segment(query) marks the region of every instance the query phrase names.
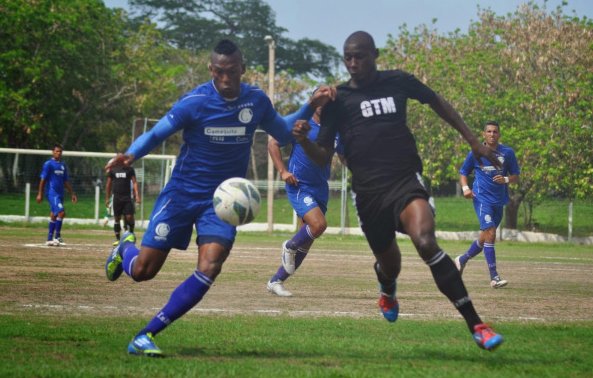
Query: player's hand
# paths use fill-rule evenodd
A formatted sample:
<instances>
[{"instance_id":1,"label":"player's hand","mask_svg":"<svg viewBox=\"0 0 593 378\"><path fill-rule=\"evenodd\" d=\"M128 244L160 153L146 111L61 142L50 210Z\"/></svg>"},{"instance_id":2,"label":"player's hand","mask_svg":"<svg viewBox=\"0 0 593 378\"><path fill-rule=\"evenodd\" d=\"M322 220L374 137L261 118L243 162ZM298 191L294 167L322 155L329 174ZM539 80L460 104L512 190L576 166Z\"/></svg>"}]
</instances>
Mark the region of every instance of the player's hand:
<instances>
[{"instance_id":1,"label":"player's hand","mask_svg":"<svg viewBox=\"0 0 593 378\"><path fill-rule=\"evenodd\" d=\"M41 203L42 202L42 198L41 194L38 194L36 197L36 201L37 203Z\"/></svg>"},{"instance_id":2,"label":"player's hand","mask_svg":"<svg viewBox=\"0 0 593 378\"><path fill-rule=\"evenodd\" d=\"M467 189L463 191L463 194L464 198L468 199L472 199L476 196L475 195L471 189Z\"/></svg>"},{"instance_id":3,"label":"player's hand","mask_svg":"<svg viewBox=\"0 0 593 378\"><path fill-rule=\"evenodd\" d=\"M319 107L323 106L329 102L335 100L336 96L336 88L331 86L322 85L314 92L309 101L309 105L315 109Z\"/></svg>"},{"instance_id":4,"label":"player's hand","mask_svg":"<svg viewBox=\"0 0 593 378\"><path fill-rule=\"evenodd\" d=\"M76 194L74 192L71 196L72 203L75 204L78 202L78 199Z\"/></svg>"},{"instance_id":5,"label":"player's hand","mask_svg":"<svg viewBox=\"0 0 593 378\"><path fill-rule=\"evenodd\" d=\"M106 172L109 172L111 168L122 166L129 166L133 163L134 159L135 158L131 155L127 155L119 153L117 155L108 161L104 168L105 168Z\"/></svg>"},{"instance_id":6,"label":"player's hand","mask_svg":"<svg viewBox=\"0 0 593 378\"><path fill-rule=\"evenodd\" d=\"M481 143L477 143L476 145L472 146L472 151L474 155L478 162L481 162L482 157L486 158L495 168L500 169L502 168L502 164L498 159L498 155L496 151L493 150L485 145Z\"/></svg>"},{"instance_id":7,"label":"player's hand","mask_svg":"<svg viewBox=\"0 0 593 378\"><path fill-rule=\"evenodd\" d=\"M507 181L506 181L504 176L501 175L497 175L493 177L493 181L497 183L498 184L507 184Z\"/></svg>"},{"instance_id":8,"label":"player's hand","mask_svg":"<svg viewBox=\"0 0 593 378\"><path fill-rule=\"evenodd\" d=\"M305 120L297 120L294 125L292 130L292 134L298 143L302 143L304 140L308 139L308 132L310 131L311 127L309 123Z\"/></svg>"},{"instance_id":9,"label":"player's hand","mask_svg":"<svg viewBox=\"0 0 593 378\"><path fill-rule=\"evenodd\" d=\"M281 179L285 182L290 185L297 186L298 184L298 180L292 173L287 171L283 171L281 174Z\"/></svg>"}]
</instances>

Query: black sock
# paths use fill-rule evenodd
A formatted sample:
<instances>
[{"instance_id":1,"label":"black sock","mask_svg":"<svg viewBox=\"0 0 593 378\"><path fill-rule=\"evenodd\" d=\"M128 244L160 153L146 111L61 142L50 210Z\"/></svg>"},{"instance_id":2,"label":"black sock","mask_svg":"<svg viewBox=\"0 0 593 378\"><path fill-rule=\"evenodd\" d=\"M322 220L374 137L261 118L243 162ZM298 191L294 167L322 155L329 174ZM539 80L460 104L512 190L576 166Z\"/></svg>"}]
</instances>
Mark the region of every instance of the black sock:
<instances>
[{"instance_id":1,"label":"black sock","mask_svg":"<svg viewBox=\"0 0 593 378\"><path fill-rule=\"evenodd\" d=\"M389 279L385 276L380 267L378 262L375 262L374 266L373 266L377 276L377 278L381 288L381 292L389 296L394 296L396 289L396 281L393 279Z\"/></svg>"},{"instance_id":2,"label":"black sock","mask_svg":"<svg viewBox=\"0 0 593 378\"><path fill-rule=\"evenodd\" d=\"M439 251L432 259L426 262L429 266L436 284L439 289L454 305L466 321L466 322L472 334L474 326L481 323L481 319L475 310L464 285L460 274L451 258L442 251Z\"/></svg>"},{"instance_id":3,"label":"black sock","mask_svg":"<svg viewBox=\"0 0 593 378\"><path fill-rule=\"evenodd\" d=\"M121 225L120 226L119 222L115 222L113 227L116 239L119 240L120 240Z\"/></svg>"}]
</instances>

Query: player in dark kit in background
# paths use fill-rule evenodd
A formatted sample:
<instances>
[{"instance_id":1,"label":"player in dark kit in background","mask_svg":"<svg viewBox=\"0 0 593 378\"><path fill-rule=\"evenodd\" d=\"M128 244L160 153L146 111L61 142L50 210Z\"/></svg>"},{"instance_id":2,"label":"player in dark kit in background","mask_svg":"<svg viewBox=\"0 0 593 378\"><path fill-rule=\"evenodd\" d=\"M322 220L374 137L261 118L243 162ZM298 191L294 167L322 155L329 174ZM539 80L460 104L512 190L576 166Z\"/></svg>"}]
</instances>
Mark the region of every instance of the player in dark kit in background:
<instances>
[{"instance_id":1,"label":"player in dark kit in background","mask_svg":"<svg viewBox=\"0 0 593 378\"><path fill-rule=\"evenodd\" d=\"M44 163L40 177L41 178L36 199L37 203L41 203L45 192L45 195L50 205L50 219L48 227L48 233L46 245L51 246L60 246L65 244L61 236L61 230L64 217L65 219L64 197L64 188L66 188L71 196L71 200L75 205L77 202L77 197L72 188L69 178L67 166L61 159L63 148L60 144L55 144L52 151L52 159L48 160Z\"/></svg>"},{"instance_id":2,"label":"player in dark kit in background","mask_svg":"<svg viewBox=\"0 0 593 378\"><path fill-rule=\"evenodd\" d=\"M475 159L473 152L469 152L460 170L460 183L462 187L464 197L473 200L474 208L480 224L480 233L478 239L473 242L465 254L456 257L455 263L461 274L468 261L480 253L483 249L490 275L490 286L495 289L501 288L507 285L508 281L500 278L497 269L495 250L496 230L502 220L504 206L509 201L508 188L508 183L517 183L519 179L520 169L513 149L509 147L499 143L500 135L500 128L497 122L490 121L485 124L483 133L484 144L496 152L502 169L495 168L485 159ZM473 170L474 174L473 190L468 187L468 177Z\"/></svg>"},{"instance_id":3,"label":"player in dark kit in background","mask_svg":"<svg viewBox=\"0 0 593 378\"><path fill-rule=\"evenodd\" d=\"M374 267L380 287L379 306L384 317L391 322L397 321L399 306L396 296L396 280L401 270L401 253L395 238L395 231L404 232L410 237L420 256L429 267L439 290L451 301L463 317L478 346L491 351L503 342L503 338L482 322L473 305L453 260L437 245L433 212L428 202L429 196L421 180L422 166L414 138L406 124L406 105L409 98L428 104L443 119L458 131L470 145L475 157L485 157L495 165L499 165L494 152L479 142L452 106L411 74L398 70L378 71L376 64L379 52L372 37L366 32L358 31L349 36L344 44L344 62L352 79L337 87L336 100L326 105L321 115L321 128L315 144L306 137L310 127L306 121L297 121L292 133L311 158L319 164L326 164L333 152L335 135L339 133L347 164L352 173L352 185L361 226L376 260Z\"/></svg>"},{"instance_id":4,"label":"player in dark kit in background","mask_svg":"<svg viewBox=\"0 0 593 378\"><path fill-rule=\"evenodd\" d=\"M123 214L124 216L124 229L134 234L135 222L135 210L134 199L136 204L140 203L140 197L134 168L129 166L120 166L110 169L107 175L105 204L107 208L111 202L114 216L114 232L116 240L113 245L118 245L121 235L121 220ZM113 201L110 200L113 193Z\"/></svg>"},{"instance_id":5,"label":"player in dark kit in background","mask_svg":"<svg viewBox=\"0 0 593 378\"><path fill-rule=\"evenodd\" d=\"M183 129L183 144L170 180L157 199L140 249L135 246L134 234L124 233L120 243L109 256L105 264L106 276L111 281L117 280L123 271L135 281L145 281L154 278L165 262L171 248L184 250L188 247L194 227L197 234L198 256L196 269L172 293L167 303L146 326L136 334L127 347L130 354L161 357L162 353L152 338L200 302L215 281L231 251L236 235L236 227L224 222L215 215L212 200L214 191L221 182L232 177L245 177L247 170L252 142L256 129L260 127L282 143L291 140L291 127L297 119L309 119L316 108L335 98L333 88L319 89L298 112L283 119L274 109L270 100L261 89L241 82L245 69L242 53L234 43L228 40L221 40L211 52L209 69L212 80L202 84L185 94L153 128L139 137L124 154L119 154L107 164L106 169L122 165L128 165L144 156L168 137Z\"/></svg>"}]
</instances>

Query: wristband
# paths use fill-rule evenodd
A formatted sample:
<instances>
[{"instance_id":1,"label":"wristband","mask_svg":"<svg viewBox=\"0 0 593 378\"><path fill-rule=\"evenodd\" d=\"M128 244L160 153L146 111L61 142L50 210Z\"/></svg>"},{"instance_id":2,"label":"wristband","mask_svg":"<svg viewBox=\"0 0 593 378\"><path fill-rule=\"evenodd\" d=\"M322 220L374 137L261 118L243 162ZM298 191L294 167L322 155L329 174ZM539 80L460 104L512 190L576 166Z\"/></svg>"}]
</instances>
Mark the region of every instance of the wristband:
<instances>
[{"instance_id":1,"label":"wristband","mask_svg":"<svg viewBox=\"0 0 593 378\"><path fill-rule=\"evenodd\" d=\"M468 191L470 190L469 186L465 185L462 187L462 190L463 192Z\"/></svg>"},{"instance_id":2,"label":"wristband","mask_svg":"<svg viewBox=\"0 0 593 378\"><path fill-rule=\"evenodd\" d=\"M508 184L509 182L509 177L505 176L504 178L504 182Z\"/></svg>"}]
</instances>

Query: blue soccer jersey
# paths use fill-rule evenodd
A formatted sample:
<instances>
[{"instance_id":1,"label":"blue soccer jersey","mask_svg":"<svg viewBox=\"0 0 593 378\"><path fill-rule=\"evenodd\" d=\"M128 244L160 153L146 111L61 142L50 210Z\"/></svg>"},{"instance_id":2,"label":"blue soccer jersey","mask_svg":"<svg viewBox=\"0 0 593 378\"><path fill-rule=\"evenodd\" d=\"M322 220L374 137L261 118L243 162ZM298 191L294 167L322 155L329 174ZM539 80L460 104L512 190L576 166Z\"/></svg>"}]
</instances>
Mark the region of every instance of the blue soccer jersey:
<instances>
[{"instance_id":1,"label":"blue soccer jersey","mask_svg":"<svg viewBox=\"0 0 593 378\"><path fill-rule=\"evenodd\" d=\"M520 175L520 169L514 151L509 147L498 143L497 152L498 159L502 166L501 170L494 167L491 162L484 158L479 162L474 158L473 151L468 154L459 172L462 176L468 176L475 170L475 175L472 190L478 201L492 205L505 206L509 199L508 190L508 185L502 185L493 181L493 177L497 175Z\"/></svg>"},{"instance_id":2,"label":"blue soccer jersey","mask_svg":"<svg viewBox=\"0 0 593 378\"><path fill-rule=\"evenodd\" d=\"M127 153L134 155L137 160L146 154L163 140L177 131L183 130L183 143L171 179L171 184L180 186L189 193L212 194L219 183L230 177L245 177L247 171L253 137L258 126L280 141L285 143L291 140L292 118L282 119L276 112L266 94L259 88L242 83L239 97L231 102L219 95L212 82L207 82L184 95L150 132L144 134L133 143ZM293 115L294 119L312 116L313 110L306 104L299 112Z\"/></svg>"},{"instance_id":3,"label":"blue soccer jersey","mask_svg":"<svg viewBox=\"0 0 593 378\"><path fill-rule=\"evenodd\" d=\"M223 181L232 177L246 177L251 147L256 129L260 127L282 143L291 141L292 125L296 119L309 119L315 111L308 105L303 106L300 111L284 118L280 117L274 109L269 99L261 89L242 83L239 98L227 101L216 90L212 81L201 85L184 95L160 121L148 132L139 137L126 152L138 159L145 155L169 136L182 129L184 143L181 148L171 179L156 201L142 245L162 250L177 249L186 249L191 238L193 225L198 233L198 243L215 240L231 248L236 232L236 227L226 224L215 215L212 203L212 196L217 186Z\"/></svg>"},{"instance_id":4,"label":"blue soccer jersey","mask_svg":"<svg viewBox=\"0 0 593 378\"><path fill-rule=\"evenodd\" d=\"M288 171L294 175L298 181L297 187L287 183L285 186L289 200L294 209L299 217L303 218L306 213L314 207L319 207L324 214L327 208L327 204L329 195L328 181L330 173L330 162L322 167L318 165L309 159L300 144L292 141L292 150L288 165ZM312 118L308 121L311 126L308 136L309 140L316 141L320 126Z\"/></svg>"},{"instance_id":5,"label":"blue soccer jersey","mask_svg":"<svg viewBox=\"0 0 593 378\"><path fill-rule=\"evenodd\" d=\"M65 163L61 161L57 161L52 158L46 161L43 166L41 171L40 178L46 180L44 192L47 198L51 198L56 196L63 197L64 191L64 182L68 181L68 171Z\"/></svg>"},{"instance_id":6,"label":"blue soccer jersey","mask_svg":"<svg viewBox=\"0 0 593 378\"><path fill-rule=\"evenodd\" d=\"M329 179L330 171L330 165L329 163L322 167L311 161L306 154L301 145L293 141L292 144L292 150L288 165L288 169L299 181L299 185L304 185L314 187L327 188L327 180ZM312 118L308 121L311 126L311 129L308 134L308 138L312 141L315 141L319 132L320 126Z\"/></svg>"}]
</instances>

